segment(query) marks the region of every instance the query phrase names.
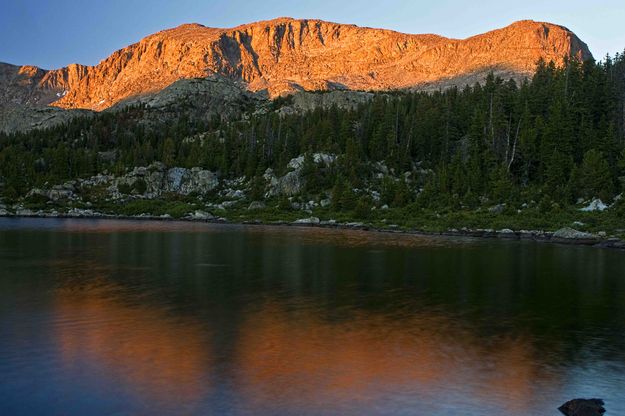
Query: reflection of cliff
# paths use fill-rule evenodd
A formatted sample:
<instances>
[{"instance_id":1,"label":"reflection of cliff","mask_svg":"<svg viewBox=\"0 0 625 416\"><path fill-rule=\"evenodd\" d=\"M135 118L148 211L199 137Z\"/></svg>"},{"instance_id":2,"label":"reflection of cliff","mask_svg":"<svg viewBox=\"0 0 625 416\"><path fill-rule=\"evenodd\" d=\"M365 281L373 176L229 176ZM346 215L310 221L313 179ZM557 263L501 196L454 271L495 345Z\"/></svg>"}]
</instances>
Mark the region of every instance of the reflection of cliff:
<instances>
[{"instance_id":1,"label":"reflection of cliff","mask_svg":"<svg viewBox=\"0 0 625 416\"><path fill-rule=\"evenodd\" d=\"M220 333L208 336L204 325L188 315L175 315L163 311L169 305L161 303L156 308L143 291L109 284L106 279L84 278L87 284L75 285L76 281L56 292L56 341L67 372L80 372L85 365L100 370L99 378L118 380L123 389L147 402L184 404L188 409L201 408L209 403L213 388L228 390L232 387L245 406L275 408L296 406L309 411L332 402L354 401L361 404L380 399L391 392L429 401L438 396L463 401L468 397L493 402L493 406L523 413L532 409L524 407L535 398L534 386L555 384L540 368L531 344L523 339L500 338L495 341L485 341L473 331L443 315L422 312L385 315L362 311L345 313L342 320L326 319L326 312L313 304L289 308L286 304L270 303L241 312L245 318L221 322L224 317L214 317L211 328L220 327ZM215 351L214 345L228 345L229 351Z\"/></svg>"},{"instance_id":2,"label":"reflection of cliff","mask_svg":"<svg viewBox=\"0 0 625 416\"><path fill-rule=\"evenodd\" d=\"M248 398L258 406L267 406L277 398L286 406L298 406L352 400L364 402L380 399L391 392L404 392L413 400L437 394L451 402L456 394L493 402L496 407L519 411L526 409L535 397L534 386L540 383L553 384L548 375L541 373L531 345L523 339L502 338L488 345L478 335L460 327L444 317L425 314L419 314L397 319L382 316L360 315L346 321L333 322L320 319L319 313L292 313L274 304L249 317L240 330L240 339L235 357L242 373L239 383Z\"/></svg>"},{"instance_id":3,"label":"reflection of cliff","mask_svg":"<svg viewBox=\"0 0 625 416\"><path fill-rule=\"evenodd\" d=\"M124 390L136 395L147 401L172 400L181 401L189 405L201 399L211 381L208 371L211 357L207 342L203 335L205 330L200 323L190 319L179 320L160 309L144 305L139 302L125 303L114 297L119 288L113 288L100 281L98 285L90 285L79 290L62 289L58 291L55 301L56 324L55 329L56 341L67 371L78 372L83 365L95 366L102 371L101 377L116 380L125 385Z\"/></svg>"},{"instance_id":4,"label":"reflection of cliff","mask_svg":"<svg viewBox=\"0 0 625 416\"><path fill-rule=\"evenodd\" d=\"M55 292L55 333L64 368L71 375L89 373L114 382L144 402L183 404L204 409L224 397L249 409L301 408L313 414L322 412L315 406L382 403L389 399L428 403L491 403L487 413L532 414L552 396L567 389L566 383L556 378L581 361L604 354L612 360L621 354L622 339L610 343L604 330L614 324L614 338L618 338L622 308L617 302L622 297L621 280L611 278L622 270L621 257L559 247L518 244L468 245L444 240L430 247L425 239L389 235L369 242L374 234L311 230L253 228L249 230L169 223L152 225L146 234L124 224L116 234L72 232L42 245L47 256L56 258L50 265L61 288ZM604 325L595 339L610 347L596 348L587 329L600 322ZM593 269L601 271L597 279L586 279ZM37 247L18 240L16 245Z\"/></svg>"}]
</instances>

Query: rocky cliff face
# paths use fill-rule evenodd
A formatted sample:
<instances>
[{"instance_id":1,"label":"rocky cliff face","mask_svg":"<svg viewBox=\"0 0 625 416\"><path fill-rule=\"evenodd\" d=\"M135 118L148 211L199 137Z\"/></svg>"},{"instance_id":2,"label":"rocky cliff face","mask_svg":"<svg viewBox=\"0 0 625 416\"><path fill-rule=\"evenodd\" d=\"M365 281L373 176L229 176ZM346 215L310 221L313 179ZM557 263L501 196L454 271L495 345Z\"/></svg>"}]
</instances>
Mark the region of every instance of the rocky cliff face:
<instances>
[{"instance_id":1,"label":"rocky cliff face","mask_svg":"<svg viewBox=\"0 0 625 416\"><path fill-rule=\"evenodd\" d=\"M0 64L0 90L6 103L14 105L49 105L69 109L103 110L121 102L158 92L180 79L203 78L215 73L245 83L250 91L266 90L271 97L294 91L343 89L362 90L380 90L472 82L490 70L509 76L522 76L531 73L539 57L560 65L567 56L575 56L583 60L592 58L588 48L574 33L561 26L531 21L521 21L504 28L462 40L450 39L435 35L415 35L315 20L300 20L282 18L228 29L209 28L196 24L188 24L154 34L114 53L96 66L71 65L62 69L47 71L35 67Z\"/></svg>"}]
</instances>

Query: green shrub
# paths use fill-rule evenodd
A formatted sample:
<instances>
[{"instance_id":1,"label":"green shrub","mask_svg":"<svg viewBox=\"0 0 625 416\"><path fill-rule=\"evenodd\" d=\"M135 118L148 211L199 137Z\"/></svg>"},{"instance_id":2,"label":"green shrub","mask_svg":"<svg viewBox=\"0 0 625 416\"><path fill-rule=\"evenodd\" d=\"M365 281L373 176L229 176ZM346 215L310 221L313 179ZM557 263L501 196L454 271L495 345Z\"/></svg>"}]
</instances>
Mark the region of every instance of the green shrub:
<instances>
[{"instance_id":1,"label":"green shrub","mask_svg":"<svg viewBox=\"0 0 625 416\"><path fill-rule=\"evenodd\" d=\"M42 205L46 204L49 200L47 196L39 194L33 194L29 196L24 200L24 201L31 204L38 205Z\"/></svg>"},{"instance_id":2,"label":"green shrub","mask_svg":"<svg viewBox=\"0 0 625 416\"><path fill-rule=\"evenodd\" d=\"M368 198L363 197L358 200L354 209L354 215L359 219L366 219L370 218L371 214L371 210L372 206Z\"/></svg>"},{"instance_id":3,"label":"green shrub","mask_svg":"<svg viewBox=\"0 0 625 416\"><path fill-rule=\"evenodd\" d=\"M144 179L140 179L136 181L135 182L133 186L135 192L139 194L143 194L146 192L147 188L147 184Z\"/></svg>"},{"instance_id":4,"label":"green shrub","mask_svg":"<svg viewBox=\"0 0 625 416\"><path fill-rule=\"evenodd\" d=\"M287 197L285 196L281 196L278 202L278 209L281 211L289 211L292 209L291 204L291 203Z\"/></svg>"},{"instance_id":5,"label":"green shrub","mask_svg":"<svg viewBox=\"0 0 625 416\"><path fill-rule=\"evenodd\" d=\"M131 193L132 191L132 186L131 186L128 184L124 183L120 183L117 187L118 191L122 194L126 194L127 195Z\"/></svg>"},{"instance_id":6,"label":"green shrub","mask_svg":"<svg viewBox=\"0 0 625 416\"><path fill-rule=\"evenodd\" d=\"M119 214L124 215L133 216L142 214L146 214L158 216L168 214L175 218L179 218L184 216L195 209L195 205L184 202L177 201L151 200L139 199L130 201L124 204L111 207L111 210Z\"/></svg>"}]
</instances>

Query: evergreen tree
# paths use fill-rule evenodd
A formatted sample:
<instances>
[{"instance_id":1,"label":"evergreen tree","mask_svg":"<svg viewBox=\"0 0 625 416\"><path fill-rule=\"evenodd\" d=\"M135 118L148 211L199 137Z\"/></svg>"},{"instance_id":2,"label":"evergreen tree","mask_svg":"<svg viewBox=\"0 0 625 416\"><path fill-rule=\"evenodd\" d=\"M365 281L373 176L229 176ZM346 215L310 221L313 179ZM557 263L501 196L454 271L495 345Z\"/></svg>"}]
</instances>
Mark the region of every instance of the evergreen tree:
<instances>
[{"instance_id":1,"label":"evergreen tree","mask_svg":"<svg viewBox=\"0 0 625 416\"><path fill-rule=\"evenodd\" d=\"M593 149L588 151L584 156L583 162L581 166L580 179L581 190L582 196L587 198L598 197L605 201L611 200L614 195L614 183L611 174L609 165L602 152Z\"/></svg>"}]
</instances>

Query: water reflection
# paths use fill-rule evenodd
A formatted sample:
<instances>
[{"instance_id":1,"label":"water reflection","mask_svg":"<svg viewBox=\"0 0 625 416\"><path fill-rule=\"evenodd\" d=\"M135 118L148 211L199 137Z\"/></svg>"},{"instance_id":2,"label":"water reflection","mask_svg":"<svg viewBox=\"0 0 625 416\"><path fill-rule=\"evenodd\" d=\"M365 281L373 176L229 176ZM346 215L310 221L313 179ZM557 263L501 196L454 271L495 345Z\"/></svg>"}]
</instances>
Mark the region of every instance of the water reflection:
<instances>
[{"instance_id":1,"label":"water reflection","mask_svg":"<svg viewBox=\"0 0 625 416\"><path fill-rule=\"evenodd\" d=\"M486 340L444 316L422 313L405 316L387 316L364 312L352 313L347 320L323 319L323 312L309 302L295 307L272 300L246 311L244 320L226 334L233 351L214 351L210 332L191 315L173 317L159 308L138 304L133 295L95 279L88 287L64 287L56 290L54 309L54 342L58 348L62 365L58 370L67 374L78 373L85 367L97 367L100 377L113 379L143 407L148 403L161 409L184 409L200 411L203 401L212 396L213 383L234 386L241 401L231 410L280 409L301 414L332 411L343 413L384 399L392 392L410 396L414 400L426 400L430 397L444 397L448 403L476 402L479 409L491 407L526 415L536 405L545 406L540 397L556 384L557 378L542 367L531 343L526 339L504 337ZM228 370L219 372L217 368L227 362ZM449 386L463 386L459 392ZM207 401L208 408L218 404ZM537 391L538 384L547 390Z\"/></svg>"},{"instance_id":2,"label":"water reflection","mask_svg":"<svg viewBox=\"0 0 625 416\"><path fill-rule=\"evenodd\" d=\"M82 367L97 364L99 376L113 379L140 397L141 401L156 403L173 399L191 407L198 402L210 387L209 367L211 358L210 345L207 341L208 331L207 325L189 317L179 319L158 308L140 304L136 299L128 299L122 288L109 286L105 277L91 277L90 285L77 288L73 286L56 289L52 313L54 317L54 342L58 348L62 364L60 371L68 373L79 373Z\"/></svg>"},{"instance_id":3,"label":"water reflection","mask_svg":"<svg viewBox=\"0 0 625 416\"><path fill-rule=\"evenodd\" d=\"M482 401L481 408L490 406L525 414L537 404L536 385L550 386L556 382L556 378L542 368L530 342L517 338L504 338L488 341L442 316L423 314L401 317L386 317L362 313L344 322L330 322L319 319L317 313L297 313L292 316L278 305L270 304L254 313L243 323L236 357L241 373L240 387L257 408L270 408L279 399L284 407L308 408L320 405L319 412L330 402L347 410L359 401L372 402L386 399L389 393L409 395L402 400L417 401L437 396L441 402ZM429 404L434 410L438 404ZM453 391L461 385L460 391Z\"/></svg>"},{"instance_id":4,"label":"water reflection","mask_svg":"<svg viewBox=\"0 0 625 416\"><path fill-rule=\"evenodd\" d=\"M613 415L625 411L625 260L620 252L524 243L457 240L313 229L213 226L202 224L70 221L59 221L54 228L44 221L26 221L22 227L0 221L0 370L0 414L403 414L466 415L549 415L564 400L579 396L604 396Z\"/></svg>"}]
</instances>

